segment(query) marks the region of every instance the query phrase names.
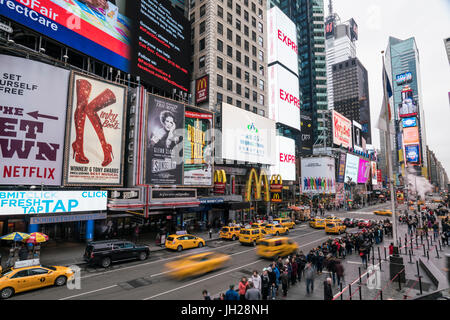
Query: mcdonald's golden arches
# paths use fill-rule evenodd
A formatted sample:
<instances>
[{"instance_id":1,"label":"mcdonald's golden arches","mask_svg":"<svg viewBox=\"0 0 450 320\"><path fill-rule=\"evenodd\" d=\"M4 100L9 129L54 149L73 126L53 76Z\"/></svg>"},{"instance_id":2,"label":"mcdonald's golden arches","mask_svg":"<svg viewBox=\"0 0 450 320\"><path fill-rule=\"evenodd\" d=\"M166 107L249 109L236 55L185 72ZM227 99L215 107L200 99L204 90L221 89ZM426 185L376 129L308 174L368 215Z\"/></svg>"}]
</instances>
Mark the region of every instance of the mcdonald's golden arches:
<instances>
[{"instance_id":1,"label":"mcdonald's golden arches","mask_svg":"<svg viewBox=\"0 0 450 320\"><path fill-rule=\"evenodd\" d=\"M253 168L252 168L249 175L246 185L245 201L249 202L253 199L251 199L252 192L252 188L254 185L255 196L255 200L261 200L261 182L264 186L264 202L270 202L270 197L269 184L266 172L262 168L258 178L257 171Z\"/></svg>"}]
</instances>

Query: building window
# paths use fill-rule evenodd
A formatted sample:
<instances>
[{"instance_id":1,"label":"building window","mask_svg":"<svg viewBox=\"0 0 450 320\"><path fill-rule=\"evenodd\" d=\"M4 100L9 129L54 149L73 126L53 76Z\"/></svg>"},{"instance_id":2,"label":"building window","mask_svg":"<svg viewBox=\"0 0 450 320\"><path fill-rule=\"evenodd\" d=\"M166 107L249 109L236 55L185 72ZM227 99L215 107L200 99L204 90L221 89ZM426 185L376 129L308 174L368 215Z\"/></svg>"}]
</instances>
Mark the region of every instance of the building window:
<instances>
[{"instance_id":1,"label":"building window","mask_svg":"<svg viewBox=\"0 0 450 320\"><path fill-rule=\"evenodd\" d=\"M263 33L263 24L260 22L258 22L258 31L259 33Z\"/></svg>"},{"instance_id":2,"label":"building window","mask_svg":"<svg viewBox=\"0 0 450 320\"><path fill-rule=\"evenodd\" d=\"M244 47L245 51L249 52L249 43L246 39L244 42Z\"/></svg>"},{"instance_id":3,"label":"building window","mask_svg":"<svg viewBox=\"0 0 450 320\"><path fill-rule=\"evenodd\" d=\"M258 109L255 107L253 107L253 113L257 114L258 113Z\"/></svg>"},{"instance_id":4,"label":"building window","mask_svg":"<svg viewBox=\"0 0 450 320\"><path fill-rule=\"evenodd\" d=\"M218 34L224 35L223 34L223 26L219 21L217 24L217 30Z\"/></svg>"},{"instance_id":5,"label":"building window","mask_svg":"<svg viewBox=\"0 0 450 320\"><path fill-rule=\"evenodd\" d=\"M256 18L254 17L252 17L252 26L256 28Z\"/></svg>"},{"instance_id":6,"label":"building window","mask_svg":"<svg viewBox=\"0 0 450 320\"><path fill-rule=\"evenodd\" d=\"M244 74L244 78L247 83L251 82L250 81L250 74L249 73L245 71Z\"/></svg>"},{"instance_id":7,"label":"building window","mask_svg":"<svg viewBox=\"0 0 450 320\"><path fill-rule=\"evenodd\" d=\"M247 21L248 23L249 19L249 14L245 9L244 11L244 17L245 21Z\"/></svg>"},{"instance_id":8,"label":"building window","mask_svg":"<svg viewBox=\"0 0 450 320\"><path fill-rule=\"evenodd\" d=\"M260 105L264 105L264 95L260 94L259 95L259 103Z\"/></svg>"},{"instance_id":9,"label":"building window","mask_svg":"<svg viewBox=\"0 0 450 320\"><path fill-rule=\"evenodd\" d=\"M242 108L242 102L240 100L236 100L236 105L237 107Z\"/></svg>"},{"instance_id":10,"label":"building window","mask_svg":"<svg viewBox=\"0 0 450 320\"><path fill-rule=\"evenodd\" d=\"M249 5L249 1L248 0L244 0L244 4L247 8Z\"/></svg>"},{"instance_id":11,"label":"building window","mask_svg":"<svg viewBox=\"0 0 450 320\"><path fill-rule=\"evenodd\" d=\"M205 56L203 56L199 58L199 68L201 68L205 67L205 60L206 60Z\"/></svg>"},{"instance_id":12,"label":"building window","mask_svg":"<svg viewBox=\"0 0 450 320\"><path fill-rule=\"evenodd\" d=\"M258 17L261 19L263 19L263 11L260 9L258 9Z\"/></svg>"},{"instance_id":13,"label":"building window","mask_svg":"<svg viewBox=\"0 0 450 320\"><path fill-rule=\"evenodd\" d=\"M256 102L258 101L258 93L255 91L251 92L253 93L253 101Z\"/></svg>"},{"instance_id":14,"label":"building window","mask_svg":"<svg viewBox=\"0 0 450 320\"><path fill-rule=\"evenodd\" d=\"M255 71L257 71L257 62L253 60L252 61L252 69Z\"/></svg>"},{"instance_id":15,"label":"building window","mask_svg":"<svg viewBox=\"0 0 450 320\"><path fill-rule=\"evenodd\" d=\"M264 80L260 79L259 82L259 88L260 90L264 90Z\"/></svg>"},{"instance_id":16,"label":"building window","mask_svg":"<svg viewBox=\"0 0 450 320\"><path fill-rule=\"evenodd\" d=\"M236 19L236 29L240 31L241 31L241 24L240 20Z\"/></svg>"},{"instance_id":17,"label":"building window","mask_svg":"<svg viewBox=\"0 0 450 320\"><path fill-rule=\"evenodd\" d=\"M227 45L227 55L230 57L234 56L233 55L233 51L232 47Z\"/></svg>"},{"instance_id":18,"label":"building window","mask_svg":"<svg viewBox=\"0 0 450 320\"><path fill-rule=\"evenodd\" d=\"M233 25L232 15L229 13L227 13L227 21L229 25Z\"/></svg>"},{"instance_id":19,"label":"building window","mask_svg":"<svg viewBox=\"0 0 450 320\"><path fill-rule=\"evenodd\" d=\"M250 105L249 104L245 104L245 110L249 111L250 109Z\"/></svg>"},{"instance_id":20,"label":"building window","mask_svg":"<svg viewBox=\"0 0 450 320\"><path fill-rule=\"evenodd\" d=\"M258 53L258 57L261 62L265 61L264 60L264 58L263 51L259 50Z\"/></svg>"},{"instance_id":21,"label":"building window","mask_svg":"<svg viewBox=\"0 0 450 320\"><path fill-rule=\"evenodd\" d=\"M200 7L200 17L203 17L205 15L206 11L206 5L204 5Z\"/></svg>"},{"instance_id":22,"label":"building window","mask_svg":"<svg viewBox=\"0 0 450 320\"><path fill-rule=\"evenodd\" d=\"M233 91L233 84L232 80L228 79L227 80L227 90L231 92Z\"/></svg>"},{"instance_id":23,"label":"building window","mask_svg":"<svg viewBox=\"0 0 450 320\"><path fill-rule=\"evenodd\" d=\"M238 4L236 4L236 15L237 13L240 17L241 11L241 6Z\"/></svg>"},{"instance_id":24,"label":"building window","mask_svg":"<svg viewBox=\"0 0 450 320\"><path fill-rule=\"evenodd\" d=\"M244 57L244 62L245 66L249 67L249 57L247 56Z\"/></svg>"},{"instance_id":25,"label":"building window","mask_svg":"<svg viewBox=\"0 0 450 320\"><path fill-rule=\"evenodd\" d=\"M258 84L258 81L256 80L258 80L256 76L252 76L252 83L255 88Z\"/></svg>"},{"instance_id":26,"label":"building window","mask_svg":"<svg viewBox=\"0 0 450 320\"><path fill-rule=\"evenodd\" d=\"M233 101L232 97L227 96L227 103L231 105L232 105Z\"/></svg>"},{"instance_id":27,"label":"building window","mask_svg":"<svg viewBox=\"0 0 450 320\"><path fill-rule=\"evenodd\" d=\"M219 87L223 87L223 77L221 75L217 74L217 86Z\"/></svg>"},{"instance_id":28,"label":"building window","mask_svg":"<svg viewBox=\"0 0 450 320\"><path fill-rule=\"evenodd\" d=\"M246 87L245 90L245 95L244 93L246 99L250 98L250 89Z\"/></svg>"},{"instance_id":29,"label":"building window","mask_svg":"<svg viewBox=\"0 0 450 320\"><path fill-rule=\"evenodd\" d=\"M265 114L265 111L260 109L259 111L259 115L263 116L264 118Z\"/></svg>"},{"instance_id":30,"label":"building window","mask_svg":"<svg viewBox=\"0 0 450 320\"><path fill-rule=\"evenodd\" d=\"M223 41L219 40L218 38L217 41L217 50L221 52L223 52Z\"/></svg>"},{"instance_id":31,"label":"building window","mask_svg":"<svg viewBox=\"0 0 450 320\"><path fill-rule=\"evenodd\" d=\"M199 34L201 34L205 32L206 28L206 22L204 21L200 23L199 30Z\"/></svg>"},{"instance_id":32,"label":"building window","mask_svg":"<svg viewBox=\"0 0 450 320\"><path fill-rule=\"evenodd\" d=\"M259 67L259 74L263 76L264 76L264 68L261 64Z\"/></svg>"},{"instance_id":33,"label":"building window","mask_svg":"<svg viewBox=\"0 0 450 320\"><path fill-rule=\"evenodd\" d=\"M264 44L263 39L261 36L258 36L258 43L261 47L265 46L262 44Z\"/></svg>"},{"instance_id":34,"label":"building window","mask_svg":"<svg viewBox=\"0 0 450 320\"><path fill-rule=\"evenodd\" d=\"M242 94L241 89L242 88L241 85L242 84L236 83L236 93L240 95Z\"/></svg>"},{"instance_id":35,"label":"building window","mask_svg":"<svg viewBox=\"0 0 450 320\"><path fill-rule=\"evenodd\" d=\"M244 26L244 34L247 36L249 36L249 27L245 25Z\"/></svg>"},{"instance_id":36,"label":"building window","mask_svg":"<svg viewBox=\"0 0 450 320\"><path fill-rule=\"evenodd\" d=\"M233 68L232 64L228 62L227 63L227 72L230 74L234 73L232 72Z\"/></svg>"},{"instance_id":37,"label":"building window","mask_svg":"<svg viewBox=\"0 0 450 320\"><path fill-rule=\"evenodd\" d=\"M239 62L241 62L241 52L240 51L236 51L236 60Z\"/></svg>"},{"instance_id":38,"label":"building window","mask_svg":"<svg viewBox=\"0 0 450 320\"><path fill-rule=\"evenodd\" d=\"M256 4L252 2L251 6L251 10L255 13L256 13Z\"/></svg>"},{"instance_id":39,"label":"building window","mask_svg":"<svg viewBox=\"0 0 450 320\"><path fill-rule=\"evenodd\" d=\"M195 21L195 12L193 12L190 16L190 21L192 25Z\"/></svg>"},{"instance_id":40,"label":"building window","mask_svg":"<svg viewBox=\"0 0 450 320\"><path fill-rule=\"evenodd\" d=\"M218 6L217 11L217 15L222 18L223 18L223 8L220 6Z\"/></svg>"},{"instance_id":41,"label":"building window","mask_svg":"<svg viewBox=\"0 0 450 320\"><path fill-rule=\"evenodd\" d=\"M223 59L221 57L217 57L217 68L221 70L223 69Z\"/></svg>"},{"instance_id":42,"label":"building window","mask_svg":"<svg viewBox=\"0 0 450 320\"><path fill-rule=\"evenodd\" d=\"M236 36L236 43L240 48L241 44L241 36L237 35Z\"/></svg>"},{"instance_id":43,"label":"building window","mask_svg":"<svg viewBox=\"0 0 450 320\"><path fill-rule=\"evenodd\" d=\"M233 40L233 34L231 30L229 29L227 29L227 39L231 41Z\"/></svg>"},{"instance_id":44,"label":"building window","mask_svg":"<svg viewBox=\"0 0 450 320\"><path fill-rule=\"evenodd\" d=\"M255 43L256 41L256 32L252 31L252 39Z\"/></svg>"},{"instance_id":45,"label":"building window","mask_svg":"<svg viewBox=\"0 0 450 320\"><path fill-rule=\"evenodd\" d=\"M200 40L199 43L199 51L200 51L204 50L206 45L205 44L205 40L206 42L205 38L204 38Z\"/></svg>"},{"instance_id":46,"label":"building window","mask_svg":"<svg viewBox=\"0 0 450 320\"><path fill-rule=\"evenodd\" d=\"M219 103L223 101L223 95L222 94L218 92L217 95L217 102Z\"/></svg>"},{"instance_id":47,"label":"building window","mask_svg":"<svg viewBox=\"0 0 450 320\"><path fill-rule=\"evenodd\" d=\"M256 56L256 51L257 51L255 46L252 46L252 55L255 56Z\"/></svg>"},{"instance_id":48,"label":"building window","mask_svg":"<svg viewBox=\"0 0 450 320\"><path fill-rule=\"evenodd\" d=\"M241 68L237 67L236 68L236 77L240 79L241 79Z\"/></svg>"},{"instance_id":49,"label":"building window","mask_svg":"<svg viewBox=\"0 0 450 320\"><path fill-rule=\"evenodd\" d=\"M227 5L231 10L233 7L233 1L231 0L227 0Z\"/></svg>"}]
</instances>

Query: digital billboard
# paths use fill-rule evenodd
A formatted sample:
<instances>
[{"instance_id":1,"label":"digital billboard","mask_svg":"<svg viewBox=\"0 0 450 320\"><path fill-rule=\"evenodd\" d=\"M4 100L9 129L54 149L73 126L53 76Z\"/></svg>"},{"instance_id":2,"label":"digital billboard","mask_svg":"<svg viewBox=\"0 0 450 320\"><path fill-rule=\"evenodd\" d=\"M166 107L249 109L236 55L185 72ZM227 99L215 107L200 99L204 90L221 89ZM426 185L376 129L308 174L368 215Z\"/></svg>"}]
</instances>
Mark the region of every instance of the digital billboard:
<instances>
[{"instance_id":1,"label":"digital billboard","mask_svg":"<svg viewBox=\"0 0 450 320\"><path fill-rule=\"evenodd\" d=\"M198 104L208 102L209 98L209 77L210 76L206 75L196 80L195 85L195 103Z\"/></svg>"},{"instance_id":2,"label":"digital billboard","mask_svg":"<svg viewBox=\"0 0 450 320\"><path fill-rule=\"evenodd\" d=\"M156 87L169 91L175 88L187 93L189 84L189 76L187 70L189 66L189 55L181 54L190 50L190 28L188 20L180 13L175 10L167 0L137 0L133 1L117 0L113 1L81 0L4 0L0 2L0 14L22 25L78 51L125 72L140 76L145 81Z\"/></svg>"},{"instance_id":3,"label":"digital billboard","mask_svg":"<svg viewBox=\"0 0 450 320\"><path fill-rule=\"evenodd\" d=\"M367 183L368 179L369 179L371 166L369 161L361 158L359 159L358 178L358 183L362 183L363 184Z\"/></svg>"},{"instance_id":4,"label":"digital billboard","mask_svg":"<svg viewBox=\"0 0 450 320\"><path fill-rule=\"evenodd\" d=\"M345 174L345 183L349 183L349 179L352 182L357 183L358 178L359 162L359 157L351 154L347 153L346 163Z\"/></svg>"},{"instance_id":5,"label":"digital billboard","mask_svg":"<svg viewBox=\"0 0 450 320\"><path fill-rule=\"evenodd\" d=\"M377 169L377 163L375 161L371 161L371 173L372 181L372 185L374 185L374 186L378 184Z\"/></svg>"},{"instance_id":6,"label":"digital billboard","mask_svg":"<svg viewBox=\"0 0 450 320\"><path fill-rule=\"evenodd\" d=\"M304 155L312 155L313 153L313 134L312 121L312 117L311 113L303 111L302 111L300 115L301 120L300 125L301 123L301 154Z\"/></svg>"},{"instance_id":7,"label":"digital billboard","mask_svg":"<svg viewBox=\"0 0 450 320\"><path fill-rule=\"evenodd\" d=\"M340 183L344 183L345 181L345 177L346 159L346 153L340 153L339 158L339 165L337 182Z\"/></svg>"},{"instance_id":8,"label":"digital billboard","mask_svg":"<svg viewBox=\"0 0 450 320\"><path fill-rule=\"evenodd\" d=\"M420 142L419 132L418 127L412 127L408 128L404 128L403 131L403 142L405 145L410 144L419 144Z\"/></svg>"},{"instance_id":9,"label":"digital billboard","mask_svg":"<svg viewBox=\"0 0 450 320\"><path fill-rule=\"evenodd\" d=\"M362 125L357 122L353 120L352 122L353 126L353 135L352 133L353 139L353 146L355 150L363 152L362 131Z\"/></svg>"},{"instance_id":10,"label":"digital billboard","mask_svg":"<svg viewBox=\"0 0 450 320\"><path fill-rule=\"evenodd\" d=\"M402 102L399 106L399 111L398 111L400 119L401 118L408 118L414 116L418 114L418 109L415 99L414 101L413 91L409 87L405 87L402 91L401 96L402 94Z\"/></svg>"},{"instance_id":11,"label":"digital billboard","mask_svg":"<svg viewBox=\"0 0 450 320\"><path fill-rule=\"evenodd\" d=\"M67 97L70 75L70 71L27 59L4 55L0 55L0 68L1 72L0 87L0 184L11 185L42 185L60 186L63 170L65 123L67 107Z\"/></svg>"},{"instance_id":12,"label":"digital billboard","mask_svg":"<svg viewBox=\"0 0 450 320\"><path fill-rule=\"evenodd\" d=\"M330 18L332 19L327 19L327 20L325 24L325 35L327 39L331 38L334 36L335 24L334 17Z\"/></svg>"},{"instance_id":13,"label":"digital billboard","mask_svg":"<svg viewBox=\"0 0 450 320\"><path fill-rule=\"evenodd\" d=\"M298 76L298 57L297 34L296 24L276 6L267 11L267 17L268 25L267 29L268 39L268 64L277 62Z\"/></svg>"},{"instance_id":14,"label":"digital billboard","mask_svg":"<svg viewBox=\"0 0 450 320\"><path fill-rule=\"evenodd\" d=\"M276 127L275 122L271 120L256 114L222 102L222 136L227 138L222 140L222 158L227 159L246 162L273 165L275 164L275 139Z\"/></svg>"},{"instance_id":15,"label":"digital billboard","mask_svg":"<svg viewBox=\"0 0 450 320\"><path fill-rule=\"evenodd\" d=\"M336 193L335 167L335 163L334 158L328 157L322 157L318 158L313 157L309 158L301 158L301 168L302 190L303 193L323 194L328 193Z\"/></svg>"},{"instance_id":16,"label":"digital billboard","mask_svg":"<svg viewBox=\"0 0 450 320\"><path fill-rule=\"evenodd\" d=\"M358 26L354 19L353 18L349 20L350 24L350 28L351 40L353 41L358 40Z\"/></svg>"},{"instance_id":17,"label":"digital billboard","mask_svg":"<svg viewBox=\"0 0 450 320\"><path fill-rule=\"evenodd\" d=\"M419 145L406 145L405 147L406 161L412 163L419 163L420 161L420 152Z\"/></svg>"},{"instance_id":18,"label":"digital billboard","mask_svg":"<svg viewBox=\"0 0 450 320\"><path fill-rule=\"evenodd\" d=\"M411 72L407 72L405 73L401 73L403 74L396 75L396 81L397 85L402 85L406 83L412 82L412 74Z\"/></svg>"},{"instance_id":19,"label":"digital billboard","mask_svg":"<svg viewBox=\"0 0 450 320\"><path fill-rule=\"evenodd\" d=\"M333 136L333 143L339 146L346 148L351 147L352 143L352 121L348 119L339 113L333 110L332 114L333 122L332 120L333 130L332 128Z\"/></svg>"},{"instance_id":20,"label":"digital billboard","mask_svg":"<svg viewBox=\"0 0 450 320\"><path fill-rule=\"evenodd\" d=\"M277 64L274 64L268 68L269 76L269 118L275 121L287 125L300 131L300 97L298 82L298 78L293 74L283 67Z\"/></svg>"},{"instance_id":21,"label":"digital billboard","mask_svg":"<svg viewBox=\"0 0 450 320\"><path fill-rule=\"evenodd\" d=\"M403 128L416 127L418 125L417 118L415 117L412 117L408 118L403 118L402 121Z\"/></svg>"},{"instance_id":22,"label":"digital billboard","mask_svg":"<svg viewBox=\"0 0 450 320\"><path fill-rule=\"evenodd\" d=\"M275 165L270 167L270 175L280 175L283 181L296 181L296 168L295 145L295 141L292 139L280 136L276 136L276 154Z\"/></svg>"}]
</instances>

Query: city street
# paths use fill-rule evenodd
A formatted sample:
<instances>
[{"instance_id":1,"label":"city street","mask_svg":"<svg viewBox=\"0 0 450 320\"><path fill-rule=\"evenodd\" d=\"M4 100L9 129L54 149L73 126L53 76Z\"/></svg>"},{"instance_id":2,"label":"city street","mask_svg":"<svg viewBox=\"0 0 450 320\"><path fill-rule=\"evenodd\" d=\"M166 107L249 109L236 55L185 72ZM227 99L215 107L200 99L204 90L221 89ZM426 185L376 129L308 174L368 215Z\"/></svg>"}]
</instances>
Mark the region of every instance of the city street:
<instances>
[{"instance_id":1,"label":"city street","mask_svg":"<svg viewBox=\"0 0 450 320\"><path fill-rule=\"evenodd\" d=\"M257 256L253 247L241 245L238 241L233 242L219 240L209 244L206 248L188 250L181 253L176 252L162 251L151 253L151 257L144 262L127 262L114 265L111 269L106 270L101 268L88 268L82 271L81 290L70 290L65 287L58 288L52 287L22 294L18 294L10 299L17 300L55 299L66 300L78 299L85 300L102 299L143 300L158 299L169 300L173 299L180 300L202 299L201 293L206 287L212 296L227 290L230 284L237 284L243 276L250 277L253 270L260 271L269 264L269 260L263 260ZM230 255L232 259L226 267L199 277L176 281L167 277L167 271L164 267L165 263L183 256L192 254L199 251L208 251L210 250ZM289 237L298 243L301 250L306 253L311 249L321 244L330 237L324 230L317 230L310 228L307 224L298 225L289 233ZM335 216L378 220L387 218L380 216L376 216L372 212L377 209L389 209L389 202L353 212L334 212Z\"/></svg>"}]
</instances>

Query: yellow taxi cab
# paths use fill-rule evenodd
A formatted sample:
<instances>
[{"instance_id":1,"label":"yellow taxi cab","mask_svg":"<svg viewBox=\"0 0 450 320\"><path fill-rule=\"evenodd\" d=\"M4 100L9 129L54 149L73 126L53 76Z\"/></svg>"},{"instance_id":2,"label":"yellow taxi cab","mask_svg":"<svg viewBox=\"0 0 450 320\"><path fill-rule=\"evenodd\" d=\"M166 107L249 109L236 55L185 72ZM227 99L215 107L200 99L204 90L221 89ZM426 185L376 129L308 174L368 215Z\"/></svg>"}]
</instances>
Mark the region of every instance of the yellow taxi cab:
<instances>
[{"instance_id":1,"label":"yellow taxi cab","mask_svg":"<svg viewBox=\"0 0 450 320\"><path fill-rule=\"evenodd\" d=\"M326 222L325 230L326 234L340 234L345 232L347 227L341 222L328 222L327 224Z\"/></svg>"},{"instance_id":2,"label":"yellow taxi cab","mask_svg":"<svg viewBox=\"0 0 450 320\"><path fill-rule=\"evenodd\" d=\"M194 248L201 248L206 245L205 244L205 240L199 237L185 233L181 232L176 233L178 234L170 235L168 236L165 242L165 246L166 248L179 251L179 252L185 249Z\"/></svg>"},{"instance_id":3,"label":"yellow taxi cab","mask_svg":"<svg viewBox=\"0 0 450 320\"><path fill-rule=\"evenodd\" d=\"M325 217L325 224L327 223L340 222L341 220L341 219L335 216L329 216Z\"/></svg>"},{"instance_id":4,"label":"yellow taxi cab","mask_svg":"<svg viewBox=\"0 0 450 320\"><path fill-rule=\"evenodd\" d=\"M298 249L297 243L286 237L277 237L275 238L259 240L257 248L257 255L266 258L273 258L279 256L286 256L295 253Z\"/></svg>"},{"instance_id":5,"label":"yellow taxi cab","mask_svg":"<svg viewBox=\"0 0 450 320\"><path fill-rule=\"evenodd\" d=\"M277 218L272 221L277 222L285 227L289 228L290 229L294 228L295 224L291 219L287 218Z\"/></svg>"},{"instance_id":6,"label":"yellow taxi cab","mask_svg":"<svg viewBox=\"0 0 450 320\"><path fill-rule=\"evenodd\" d=\"M385 215L392 216L392 211L390 210L378 210L373 212L375 213L373 214L380 215Z\"/></svg>"},{"instance_id":7,"label":"yellow taxi cab","mask_svg":"<svg viewBox=\"0 0 450 320\"><path fill-rule=\"evenodd\" d=\"M239 237L240 226L223 226L219 233L219 237L222 239L232 239L233 241L238 239Z\"/></svg>"},{"instance_id":8,"label":"yellow taxi cab","mask_svg":"<svg viewBox=\"0 0 450 320\"><path fill-rule=\"evenodd\" d=\"M420 200L416 203L419 205L425 205L425 202L422 200Z\"/></svg>"},{"instance_id":9,"label":"yellow taxi cab","mask_svg":"<svg viewBox=\"0 0 450 320\"><path fill-rule=\"evenodd\" d=\"M268 224L265 222L259 222L260 221L251 224L252 228L266 228L264 227Z\"/></svg>"},{"instance_id":10,"label":"yellow taxi cab","mask_svg":"<svg viewBox=\"0 0 450 320\"><path fill-rule=\"evenodd\" d=\"M280 224L268 224L265 226L265 230L268 235L275 235L277 236L281 234L287 234L289 233L289 229L286 227Z\"/></svg>"},{"instance_id":11,"label":"yellow taxi cab","mask_svg":"<svg viewBox=\"0 0 450 320\"><path fill-rule=\"evenodd\" d=\"M73 279L74 271L68 267L60 266L52 266L35 265L23 267L6 269L0 273L0 299L8 299L16 293L24 292L49 286L62 286Z\"/></svg>"},{"instance_id":12,"label":"yellow taxi cab","mask_svg":"<svg viewBox=\"0 0 450 320\"><path fill-rule=\"evenodd\" d=\"M243 244L250 244L254 246L256 245L257 241L265 237L267 234L265 230L261 228L242 228L240 231L239 237L239 241Z\"/></svg>"},{"instance_id":13,"label":"yellow taxi cab","mask_svg":"<svg viewBox=\"0 0 450 320\"><path fill-rule=\"evenodd\" d=\"M325 228L325 220L321 218L312 218L309 223L310 227L318 229L322 229Z\"/></svg>"},{"instance_id":14,"label":"yellow taxi cab","mask_svg":"<svg viewBox=\"0 0 450 320\"><path fill-rule=\"evenodd\" d=\"M178 260L167 263L165 266L169 271L168 275L176 279L181 279L190 276L196 276L210 272L222 267L225 263L231 259L229 255L224 254L215 252L205 252L203 253L197 254L182 258Z\"/></svg>"}]
</instances>

